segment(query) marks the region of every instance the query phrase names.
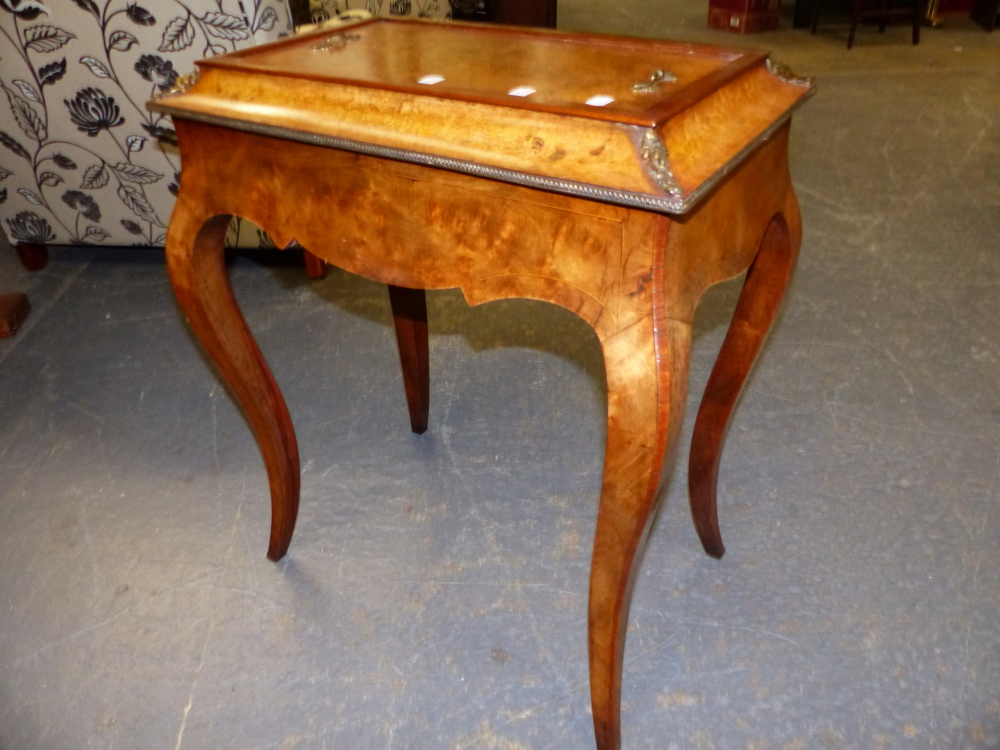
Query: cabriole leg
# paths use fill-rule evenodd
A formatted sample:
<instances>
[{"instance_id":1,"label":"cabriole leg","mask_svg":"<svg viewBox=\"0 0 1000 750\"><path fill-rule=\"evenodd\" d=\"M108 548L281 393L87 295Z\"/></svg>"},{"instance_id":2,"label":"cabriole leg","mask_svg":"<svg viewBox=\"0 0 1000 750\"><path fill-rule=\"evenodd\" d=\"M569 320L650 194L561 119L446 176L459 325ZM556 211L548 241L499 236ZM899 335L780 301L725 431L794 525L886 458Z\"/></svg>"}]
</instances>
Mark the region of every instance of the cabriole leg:
<instances>
[{"instance_id":1,"label":"cabriole leg","mask_svg":"<svg viewBox=\"0 0 1000 750\"><path fill-rule=\"evenodd\" d=\"M234 297L225 268L223 243L230 216L206 217L188 204L182 191L174 211L167 237L166 250L169 275L177 300L194 332L216 365L223 380L244 412L254 432L268 472L272 504L272 519L268 558L276 562L286 553L293 533L298 509L300 473L298 450L292 424L282 395L247 326Z\"/></svg>"},{"instance_id":2,"label":"cabriole leg","mask_svg":"<svg viewBox=\"0 0 1000 750\"><path fill-rule=\"evenodd\" d=\"M608 427L604 473L592 562L588 627L592 708L598 750L620 750L620 708L623 655L632 588L656 506L660 498L660 479L665 455L669 455L682 420L690 341L690 325L670 320L655 335L649 318L602 342L608 383Z\"/></svg>"},{"instance_id":3,"label":"cabriole leg","mask_svg":"<svg viewBox=\"0 0 1000 750\"><path fill-rule=\"evenodd\" d=\"M412 432L422 434L427 429L429 412L429 361L426 295L424 289L413 289L388 285L390 299Z\"/></svg>"},{"instance_id":4,"label":"cabriole leg","mask_svg":"<svg viewBox=\"0 0 1000 750\"><path fill-rule=\"evenodd\" d=\"M705 552L712 557L721 558L725 551L719 526L717 508L717 479L724 433L736 401L776 315L798 256L798 244L793 242L784 217L779 214L768 225L757 254L747 273L743 288L731 323L706 387L695 424L689 461L688 481L692 514L697 531Z\"/></svg>"}]
</instances>

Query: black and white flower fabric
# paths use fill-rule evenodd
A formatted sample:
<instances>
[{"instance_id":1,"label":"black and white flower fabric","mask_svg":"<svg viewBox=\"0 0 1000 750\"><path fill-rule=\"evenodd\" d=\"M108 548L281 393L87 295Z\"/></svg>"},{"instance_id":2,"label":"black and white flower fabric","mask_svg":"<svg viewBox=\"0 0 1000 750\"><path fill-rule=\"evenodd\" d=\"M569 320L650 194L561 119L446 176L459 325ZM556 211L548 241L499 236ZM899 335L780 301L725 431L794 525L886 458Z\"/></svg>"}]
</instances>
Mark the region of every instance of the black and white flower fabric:
<instances>
[{"instance_id":1,"label":"black and white flower fabric","mask_svg":"<svg viewBox=\"0 0 1000 750\"><path fill-rule=\"evenodd\" d=\"M146 111L145 101L171 88L179 76L193 71L195 60L275 40L292 33L290 14L283 0L0 0L0 224L12 242L64 244L163 245L182 170L170 118ZM256 246L260 240L255 230L242 231Z\"/></svg>"}]
</instances>

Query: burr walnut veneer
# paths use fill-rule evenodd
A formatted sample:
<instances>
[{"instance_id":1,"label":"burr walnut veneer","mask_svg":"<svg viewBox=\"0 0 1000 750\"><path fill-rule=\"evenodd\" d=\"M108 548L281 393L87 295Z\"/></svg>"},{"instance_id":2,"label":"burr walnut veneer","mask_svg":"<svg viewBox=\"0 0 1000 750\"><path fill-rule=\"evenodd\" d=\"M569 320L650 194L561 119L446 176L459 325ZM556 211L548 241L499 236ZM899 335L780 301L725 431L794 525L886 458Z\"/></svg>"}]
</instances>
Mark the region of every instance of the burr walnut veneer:
<instances>
[{"instance_id":1,"label":"burr walnut veneer","mask_svg":"<svg viewBox=\"0 0 1000 750\"><path fill-rule=\"evenodd\" d=\"M771 323L796 260L801 227L786 162L790 112L811 93L811 86L757 52L519 28L377 20L202 61L198 81L149 105L174 117L183 161L180 192L167 237L168 271L181 308L250 421L267 466L272 500L270 559L282 558L291 541L299 495L299 460L293 426L283 398L234 300L223 263L223 239L230 215L240 215L263 227L281 248L299 244L327 262L389 285L412 430L426 430L429 398L425 288L460 288L471 305L514 296L548 301L573 311L596 329L607 371L608 411L605 463L592 563L588 627L593 715L598 749L619 749L621 670L631 588L685 405L691 325L695 304L708 286L749 270L738 306L698 414L689 470L692 512L706 552L723 554L714 501L723 431L744 381Z\"/></svg>"}]
</instances>

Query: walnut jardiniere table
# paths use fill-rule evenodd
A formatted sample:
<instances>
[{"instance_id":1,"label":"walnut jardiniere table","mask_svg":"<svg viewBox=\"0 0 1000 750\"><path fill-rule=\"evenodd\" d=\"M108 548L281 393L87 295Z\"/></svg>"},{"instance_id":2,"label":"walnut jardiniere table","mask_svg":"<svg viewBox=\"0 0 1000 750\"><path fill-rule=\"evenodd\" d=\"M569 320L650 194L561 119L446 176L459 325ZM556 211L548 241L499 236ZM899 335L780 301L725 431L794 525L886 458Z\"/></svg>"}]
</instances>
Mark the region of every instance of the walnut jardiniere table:
<instances>
[{"instance_id":1,"label":"walnut jardiniere table","mask_svg":"<svg viewBox=\"0 0 1000 750\"><path fill-rule=\"evenodd\" d=\"M548 301L573 311L594 328L602 345L608 388L607 444L591 571L588 630L592 705L598 749L619 748L622 661L631 587L685 404L691 322L697 300L709 286L749 269L741 297L698 413L689 465L690 505L706 552L722 556L714 493L723 433L735 400L773 319L796 259L801 225L786 163L790 114L813 90L761 53L664 42L488 26L376 20L202 61L197 82L149 105L174 117L183 163L181 187L167 237L168 272L181 307L250 421L267 466L272 500L270 559L283 557L291 540L299 498L299 461L294 432L283 398L233 298L223 262L223 240L230 215L243 216L265 229L281 248L298 243L331 264L389 285L412 428L419 432L427 426L428 380L425 288L460 288L471 304L516 297Z\"/></svg>"}]
</instances>

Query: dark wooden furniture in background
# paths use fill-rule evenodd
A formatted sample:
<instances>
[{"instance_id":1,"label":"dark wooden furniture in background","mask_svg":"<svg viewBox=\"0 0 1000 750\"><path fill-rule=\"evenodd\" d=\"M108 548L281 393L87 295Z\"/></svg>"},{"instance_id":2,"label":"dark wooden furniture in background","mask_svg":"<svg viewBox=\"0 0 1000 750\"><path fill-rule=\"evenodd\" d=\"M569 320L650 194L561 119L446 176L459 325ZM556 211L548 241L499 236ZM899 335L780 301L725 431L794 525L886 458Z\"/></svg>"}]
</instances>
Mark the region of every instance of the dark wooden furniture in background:
<instances>
[{"instance_id":1,"label":"dark wooden furniture in background","mask_svg":"<svg viewBox=\"0 0 1000 750\"><path fill-rule=\"evenodd\" d=\"M708 15L708 27L743 34L775 30L778 26L779 20L780 0L709 0Z\"/></svg>"},{"instance_id":2,"label":"dark wooden furniture in background","mask_svg":"<svg viewBox=\"0 0 1000 750\"><path fill-rule=\"evenodd\" d=\"M460 288L471 305L506 298L535 298L565 307L594 327L604 354L608 390L607 442L591 569L588 634L593 719L598 750L619 750L622 665L632 586L662 486L662 471L683 422L693 310L705 288L750 269L738 307L705 393L696 423L689 476L693 517L707 553L722 555L714 492L726 422L777 309L797 258L802 229L786 161L791 112L811 94L812 86L754 51L494 26L376 20L202 61L198 81L190 90L150 102L151 109L173 115L185 167L167 237L167 266L179 305L247 417L262 452L271 487L272 521L268 558L278 560L287 552L297 516L300 474L297 444L288 409L231 292L221 244L231 215L242 215L267 231L279 247L306 246L326 262L389 285L412 430L426 429L429 391L425 288Z\"/></svg>"},{"instance_id":3,"label":"dark wooden furniture in background","mask_svg":"<svg viewBox=\"0 0 1000 750\"><path fill-rule=\"evenodd\" d=\"M925 25L938 26L948 23L950 17L960 18L971 15L975 19L974 0L930 0L925 16L926 20ZM794 0L793 28L809 28L812 23L813 10L816 2L823 0ZM833 15L836 21L848 22L854 6L852 0L837 0L833 2L827 2L824 6L824 12L826 16ZM1000 4L1000 0L985 0L985 5L994 4Z\"/></svg>"},{"instance_id":4,"label":"dark wooden furniture in background","mask_svg":"<svg viewBox=\"0 0 1000 750\"><path fill-rule=\"evenodd\" d=\"M793 28L809 28L811 25L813 8L815 3L822 0L795 0L793 7L793 20L792 24Z\"/></svg>"},{"instance_id":5,"label":"dark wooden furniture in background","mask_svg":"<svg viewBox=\"0 0 1000 750\"><path fill-rule=\"evenodd\" d=\"M312 22L309 0L287 0L289 12L294 26L298 27Z\"/></svg>"},{"instance_id":6,"label":"dark wooden furniture in background","mask_svg":"<svg viewBox=\"0 0 1000 750\"><path fill-rule=\"evenodd\" d=\"M497 23L514 25L557 28L557 0L494 0L496 4L495 19Z\"/></svg>"},{"instance_id":7,"label":"dark wooden furniture in background","mask_svg":"<svg viewBox=\"0 0 1000 750\"><path fill-rule=\"evenodd\" d=\"M997 26L1000 19L1000 0L976 0L975 4L972 10L971 15L972 19L982 26L988 31L992 31Z\"/></svg>"},{"instance_id":8,"label":"dark wooden furniture in background","mask_svg":"<svg viewBox=\"0 0 1000 750\"><path fill-rule=\"evenodd\" d=\"M852 49L858 24L870 19L877 22L880 34L884 32L890 20L897 18L905 18L910 21L912 28L912 44L919 44L920 28L926 16L927 0L910 0L911 4L907 6L893 6L894 0L853 0L849 33L846 48ZM820 16L825 0L814 0L811 23L811 33L816 34Z\"/></svg>"},{"instance_id":9,"label":"dark wooden furniture in background","mask_svg":"<svg viewBox=\"0 0 1000 750\"><path fill-rule=\"evenodd\" d=\"M37 271L46 267L49 257L47 246L43 244L27 243L19 243L14 246L23 267L29 271Z\"/></svg>"},{"instance_id":10,"label":"dark wooden furniture in background","mask_svg":"<svg viewBox=\"0 0 1000 750\"><path fill-rule=\"evenodd\" d=\"M452 16L454 20L488 22L512 25L555 28L557 24L557 0L451 0Z\"/></svg>"},{"instance_id":11,"label":"dark wooden furniture in background","mask_svg":"<svg viewBox=\"0 0 1000 750\"><path fill-rule=\"evenodd\" d=\"M936 26L946 22L946 19L950 16L958 18L967 17L971 14L975 5L975 0L931 0L928 6L927 17L931 24Z\"/></svg>"}]
</instances>

